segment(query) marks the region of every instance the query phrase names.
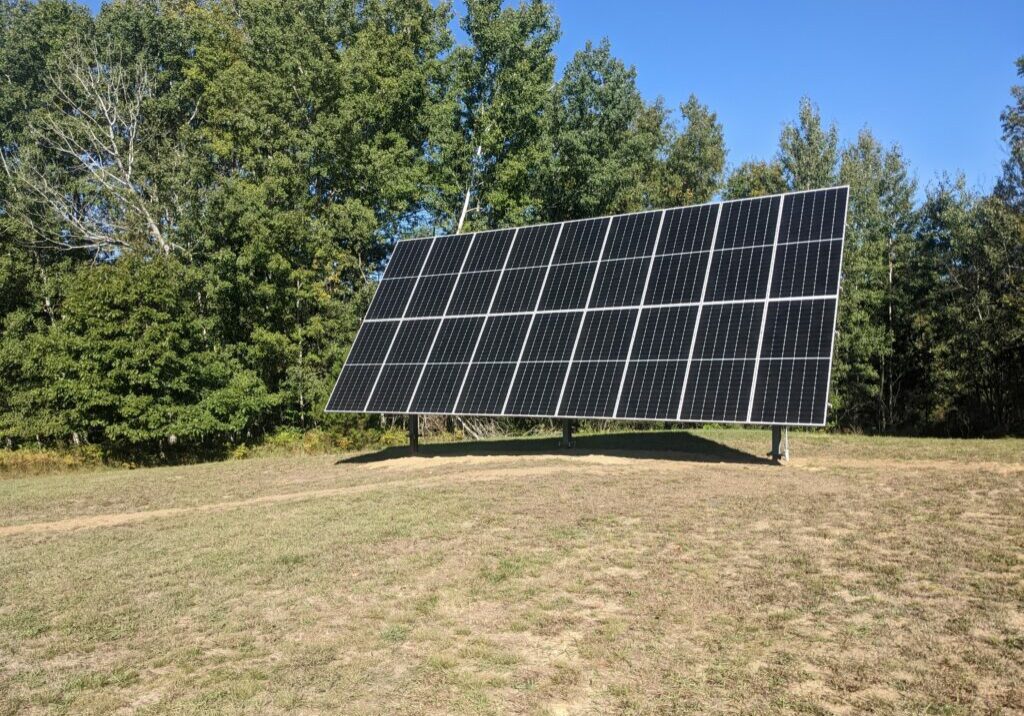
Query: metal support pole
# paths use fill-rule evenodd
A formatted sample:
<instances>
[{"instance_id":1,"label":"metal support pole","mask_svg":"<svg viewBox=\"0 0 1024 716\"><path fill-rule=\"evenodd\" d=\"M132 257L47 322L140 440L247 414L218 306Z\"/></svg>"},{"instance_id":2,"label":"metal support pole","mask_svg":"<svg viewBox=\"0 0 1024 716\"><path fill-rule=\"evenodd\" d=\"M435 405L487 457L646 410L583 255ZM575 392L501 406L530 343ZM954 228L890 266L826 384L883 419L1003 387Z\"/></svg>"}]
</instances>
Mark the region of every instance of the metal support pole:
<instances>
[{"instance_id":1,"label":"metal support pole","mask_svg":"<svg viewBox=\"0 0 1024 716\"><path fill-rule=\"evenodd\" d=\"M560 446L564 448L571 448L574 446L574 442L572 434L572 422L569 420L563 420L562 425L562 438Z\"/></svg>"},{"instance_id":2,"label":"metal support pole","mask_svg":"<svg viewBox=\"0 0 1024 716\"><path fill-rule=\"evenodd\" d=\"M410 452L414 455L418 453L418 415L409 415L408 422L409 442L410 448Z\"/></svg>"},{"instance_id":3,"label":"metal support pole","mask_svg":"<svg viewBox=\"0 0 1024 716\"><path fill-rule=\"evenodd\" d=\"M788 426L772 426L772 447L770 455L773 460L789 460L788 430Z\"/></svg>"}]
</instances>

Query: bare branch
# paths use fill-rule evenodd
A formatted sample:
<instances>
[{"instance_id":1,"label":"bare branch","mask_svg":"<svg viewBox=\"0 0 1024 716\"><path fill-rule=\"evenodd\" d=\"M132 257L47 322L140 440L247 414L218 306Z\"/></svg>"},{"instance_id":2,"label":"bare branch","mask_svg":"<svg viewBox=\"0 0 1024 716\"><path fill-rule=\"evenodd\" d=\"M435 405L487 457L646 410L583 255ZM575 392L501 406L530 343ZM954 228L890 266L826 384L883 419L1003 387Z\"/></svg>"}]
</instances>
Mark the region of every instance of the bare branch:
<instances>
[{"instance_id":1,"label":"bare branch","mask_svg":"<svg viewBox=\"0 0 1024 716\"><path fill-rule=\"evenodd\" d=\"M155 179L140 173L139 156L145 128L144 107L153 92L153 83L147 68L140 62L125 64L112 52L87 51L81 49L66 56L59 73L52 74L46 79L59 107L29 124L29 135L35 140L35 150L27 159L18 157L16 171L3 162L8 175L17 175L16 189L29 204L42 208L62 227L56 232L39 230L29 212L22 218L44 242L61 249L83 248L96 251L151 246L167 254L178 247L168 236L169 227L174 227L178 204L161 205Z\"/></svg>"}]
</instances>

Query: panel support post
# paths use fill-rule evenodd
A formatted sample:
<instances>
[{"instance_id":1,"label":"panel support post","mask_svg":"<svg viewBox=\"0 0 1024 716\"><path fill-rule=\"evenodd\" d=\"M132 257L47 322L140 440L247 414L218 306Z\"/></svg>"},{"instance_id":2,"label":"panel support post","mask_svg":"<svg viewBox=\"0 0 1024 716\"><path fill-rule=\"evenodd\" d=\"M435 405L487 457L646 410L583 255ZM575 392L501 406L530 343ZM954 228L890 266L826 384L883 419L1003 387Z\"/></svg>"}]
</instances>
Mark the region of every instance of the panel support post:
<instances>
[{"instance_id":1,"label":"panel support post","mask_svg":"<svg viewBox=\"0 0 1024 716\"><path fill-rule=\"evenodd\" d=\"M772 447L770 455L773 460L789 460L788 430L788 426L772 426Z\"/></svg>"},{"instance_id":2,"label":"panel support post","mask_svg":"<svg viewBox=\"0 0 1024 716\"><path fill-rule=\"evenodd\" d=\"M562 420L562 438L560 444L561 447L566 448L571 448L574 446L574 442L572 432L572 420Z\"/></svg>"},{"instance_id":3,"label":"panel support post","mask_svg":"<svg viewBox=\"0 0 1024 716\"><path fill-rule=\"evenodd\" d=\"M409 416L408 421L409 442L410 452L414 455L418 453L418 415L414 414Z\"/></svg>"}]
</instances>

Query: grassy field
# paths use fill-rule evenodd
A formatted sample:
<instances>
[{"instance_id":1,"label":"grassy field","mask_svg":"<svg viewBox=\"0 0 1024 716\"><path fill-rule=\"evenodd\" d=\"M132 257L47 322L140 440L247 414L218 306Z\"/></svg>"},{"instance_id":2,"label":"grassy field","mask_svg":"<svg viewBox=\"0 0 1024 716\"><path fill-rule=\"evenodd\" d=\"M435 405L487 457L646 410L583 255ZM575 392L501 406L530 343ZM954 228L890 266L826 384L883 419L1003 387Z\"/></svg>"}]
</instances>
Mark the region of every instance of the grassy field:
<instances>
[{"instance_id":1,"label":"grassy field","mask_svg":"<svg viewBox=\"0 0 1024 716\"><path fill-rule=\"evenodd\" d=\"M0 714L115 713L575 714L580 713L1024 713L1024 441L905 440L794 434L792 463L780 468L765 461L768 433L743 429L585 436L574 451L554 450L555 439L429 446L415 459L399 448L371 454L257 459L188 467L68 474L0 479Z\"/></svg>"}]
</instances>

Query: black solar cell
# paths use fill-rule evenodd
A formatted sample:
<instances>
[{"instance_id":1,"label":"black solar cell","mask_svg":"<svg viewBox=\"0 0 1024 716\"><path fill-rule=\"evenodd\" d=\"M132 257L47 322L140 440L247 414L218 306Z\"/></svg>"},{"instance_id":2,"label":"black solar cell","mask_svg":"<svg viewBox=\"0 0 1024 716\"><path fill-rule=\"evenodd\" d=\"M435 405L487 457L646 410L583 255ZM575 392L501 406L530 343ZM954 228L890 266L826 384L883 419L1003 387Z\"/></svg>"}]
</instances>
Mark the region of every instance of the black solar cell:
<instances>
[{"instance_id":1,"label":"black solar cell","mask_svg":"<svg viewBox=\"0 0 1024 716\"><path fill-rule=\"evenodd\" d=\"M487 312L501 276L501 271L485 271L473 273L464 273L460 276L447 311L447 315L457 315L480 314Z\"/></svg>"},{"instance_id":2,"label":"black solar cell","mask_svg":"<svg viewBox=\"0 0 1024 716\"><path fill-rule=\"evenodd\" d=\"M429 362L433 363L454 362L468 362L471 356L484 321L484 317L471 317L469 318L447 318L442 322L429 357Z\"/></svg>"},{"instance_id":3,"label":"black solar cell","mask_svg":"<svg viewBox=\"0 0 1024 716\"><path fill-rule=\"evenodd\" d=\"M591 301L589 307L634 306L641 304L646 279L652 258L643 258L606 261L600 263Z\"/></svg>"},{"instance_id":4,"label":"black solar cell","mask_svg":"<svg viewBox=\"0 0 1024 716\"><path fill-rule=\"evenodd\" d=\"M468 251L473 235L469 234L463 234L440 237L436 238L428 256L423 272L426 275L446 273L457 273L460 269Z\"/></svg>"},{"instance_id":5,"label":"black solar cell","mask_svg":"<svg viewBox=\"0 0 1024 716\"><path fill-rule=\"evenodd\" d=\"M663 420L676 420L687 362L684 360L650 361L646 360L630 361L616 417L624 418Z\"/></svg>"},{"instance_id":6,"label":"black solar cell","mask_svg":"<svg viewBox=\"0 0 1024 716\"><path fill-rule=\"evenodd\" d=\"M368 322L364 323L354 343L347 360L348 364L371 363L379 363L384 360L399 325L399 321L386 321L384 322Z\"/></svg>"},{"instance_id":7,"label":"black solar cell","mask_svg":"<svg viewBox=\"0 0 1024 716\"><path fill-rule=\"evenodd\" d=\"M657 256L653 264L650 281L645 300L645 305L655 305L699 302L701 297L707 265L708 252Z\"/></svg>"},{"instance_id":8,"label":"black solar cell","mask_svg":"<svg viewBox=\"0 0 1024 716\"><path fill-rule=\"evenodd\" d=\"M477 352L473 360L477 362L516 362L522 349L524 340L531 321L531 316L526 313L516 315L494 316L489 318L483 332Z\"/></svg>"},{"instance_id":9,"label":"black solar cell","mask_svg":"<svg viewBox=\"0 0 1024 716\"><path fill-rule=\"evenodd\" d=\"M498 270L502 268L508 254L516 233L514 229L503 230L477 233L474 238L462 271Z\"/></svg>"},{"instance_id":10,"label":"black solar cell","mask_svg":"<svg viewBox=\"0 0 1024 716\"><path fill-rule=\"evenodd\" d=\"M379 283L367 314L367 319L397 318L402 316L415 286L417 278L410 278L390 279L386 278Z\"/></svg>"},{"instance_id":11,"label":"black solar cell","mask_svg":"<svg viewBox=\"0 0 1024 716\"><path fill-rule=\"evenodd\" d=\"M446 363L442 364L429 364L425 366L424 370L410 408L411 412L430 413L451 413L455 406L456 397L469 364L460 363Z\"/></svg>"},{"instance_id":12,"label":"black solar cell","mask_svg":"<svg viewBox=\"0 0 1024 716\"><path fill-rule=\"evenodd\" d=\"M603 258L612 259L645 256L650 255L653 251L663 211L638 213L613 218Z\"/></svg>"},{"instance_id":13,"label":"black solar cell","mask_svg":"<svg viewBox=\"0 0 1024 716\"><path fill-rule=\"evenodd\" d=\"M637 309L597 311L586 313L574 360L625 360L637 316Z\"/></svg>"},{"instance_id":14,"label":"black solar cell","mask_svg":"<svg viewBox=\"0 0 1024 716\"><path fill-rule=\"evenodd\" d=\"M573 312L569 313L557 313L537 314L523 353L522 361L566 361L570 360L574 342L583 316L583 312Z\"/></svg>"},{"instance_id":15,"label":"black solar cell","mask_svg":"<svg viewBox=\"0 0 1024 716\"><path fill-rule=\"evenodd\" d=\"M573 363L569 374L564 396L557 415L565 417L576 417L580 418L609 416L613 414L616 399L624 368L624 362L586 361Z\"/></svg>"},{"instance_id":16,"label":"black solar cell","mask_svg":"<svg viewBox=\"0 0 1024 716\"><path fill-rule=\"evenodd\" d=\"M561 224L550 224L521 228L509 256L507 268L516 268L536 266L545 266L550 263L552 255L560 230Z\"/></svg>"},{"instance_id":17,"label":"black solar cell","mask_svg":"<svg viewBox=\"0 0 1024 716\"><path fill-rule=\"evenodd\" d=\"M409 317L438 316L443 314L456 282L458 274L446 274L444 275L425 276L420 277L408 305L405 316Z\"/></svg>"},{"instance_id":18,"label":"black solar cell","mask_svg":"<svg viewBox=\"0 0 1024 716\"><path fill-rule=\"evenodd\" d=\"M502 411L516 367L516 363L481 363L472 365L466 378L462 394L455 409L457 413L484 415L499 415Z\"/></svg>"},{"instance_id":19,"label":"black solar cell","mask_svg":"<svg viewBox=\"0 0 1024 716\"><path fill-rule=\"evenodd\" d=\"M540 302L539 310L557 310L585 308L597 265L595 262L582 263L553 266L550 270Z\"/></svg>"},{"instance_id":20,"label":"black solar cell","mask_svg":"<svg viewBox=\"0 0 1024 716\"><path fill-rule=\"evenodd\" d=\"M564 381L569 362L547 363L538 363L524 362L520 365L509 394L508 403L503 414L526 416L554 416L559 397L559 392Z\"/></svg>"},{"instance_id":21,"label":"black solar cell","mask_svg":"<svg viewBox=\"0 0 1024 716\"><path fill-rule=\"evenodd\" d=\"M643 309L637 330L632 357L635 360L659 359L684 360L688 358L693 336L693 332L697 311L697 307L670 307L672 308Z\"/></svg>"},{"instance_id":22,"label":"black solar cell","mask_svg":"<svg viewBox=\"0 0 1024 716\"><path fill-rule=\"evenodd\" d=\"M415 276L420 273L433 239L410 239L399 241L396 245L395 249L387 265L387 274L389 278L395 278L411 276Z\"/></svg>"},{"instance_id":23,"label":"black solar cell","mask_svg":"<svg viewBox=\"0 0 1024 716\"><path fill-rule=\"evenodd\" d=\"M603 218L568 222L564 226L554 257L553 262L557 264L597 260L611 219Z\"/></svg>"},{"instance_id":24,"label":"black solar cell","mask_svg":"<svg viewBox=\"0 0 1024 716\"><path fill-rule=\"evenodd\" d=\"M507 269L503 274L492 310L493 313L504 313L524 311L532 311L537 302L547 269L545 266L538 268Z\"/></svg>"},{"instance_id":25,"label":"black solar cell","mask_svg":"<svg viewBox=\"0 0 1024 716\"><path fill-rule=\"evenodd\" d=\"M430 347L441 321L437 319L423 319L402 321L387 359L388 363L421 363L426 360Z\"/></svg>"},{"instance_id":26,"label":"black solar cell","mask_svg":"<svg viewBox=\"0 0 1024 716\"><path fill-rule=\"evenodd\" d=\"M716 204L667 210L665 220L658 246L657 254L661 255L697 251L706 251L710 249L720 205Z\"/></svg>"}]
</instances>

